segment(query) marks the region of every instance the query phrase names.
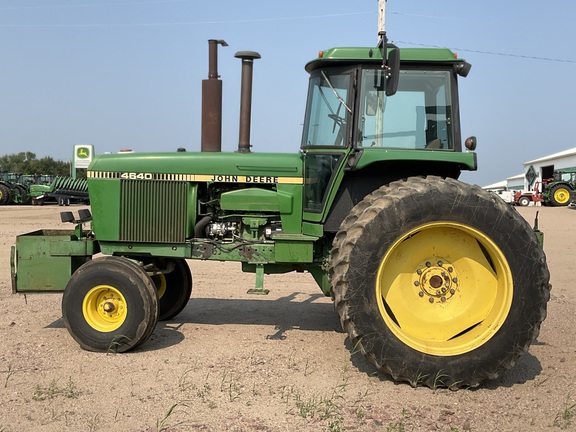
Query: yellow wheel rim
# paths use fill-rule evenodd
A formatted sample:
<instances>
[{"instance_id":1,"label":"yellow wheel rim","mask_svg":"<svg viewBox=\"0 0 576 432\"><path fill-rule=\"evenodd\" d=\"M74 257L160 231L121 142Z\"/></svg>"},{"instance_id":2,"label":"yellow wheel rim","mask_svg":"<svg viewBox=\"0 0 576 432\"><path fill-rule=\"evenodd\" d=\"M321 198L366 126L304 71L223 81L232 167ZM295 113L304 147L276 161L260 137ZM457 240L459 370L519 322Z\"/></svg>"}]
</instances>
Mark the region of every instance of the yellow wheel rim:
<instances>
[{"instance_id":1,"label":"yellow wheel rim","mask_svg":"<svg viewBox=\"0 0 576 432\"><path fill-rule=\"evenodd\" d=\"M152 279L156 287L158 295L158 298L161 299L165 293L167 288L167 286L166 277L162 274L157 274L152 276Z\"/></svg>"},{"instance_id":2,"label":"yellow wheel rim","mask_svg":"<svg viewBox=\"0 0 576 432\"><path fill-rule=\"evenodd\" d=\"M125 321L127 314L127 303L120 291L113 287L108 285L100 285L91 289L84 298L82 306L83 315L87 323L96 330L102 332L111 332L118 329Z\"/></svg>"},{"instance_id":3,"label":"yellow wheel rim","mask_svg":"<svg viewBox=\"0 0 576 432\"><path fill-rule=\"evenodd\" d=\"M513 294L513 279L507 260L496 244L482 233L466 225L450 222L436 222L420 226L407 233L393 244L382 260L376 282L377 299L380 312L386 324L399 339L412 348L427 354L441 356L459 355L478 348L491 338L502 326L510 310Z\"/></svg>"},{"instance_id":4,"label":"yellow wheel rim","mask_svg":"<svg viewBox=\"0 0 576 432\"><path fill-rule=\"evenodd\" d=\"M563 204L567 203L570 197L570 193L567 189L561 188L560 188L555 191L554 192L554 198L556 202L560 204Z\"/></svg>"}]
</instances>

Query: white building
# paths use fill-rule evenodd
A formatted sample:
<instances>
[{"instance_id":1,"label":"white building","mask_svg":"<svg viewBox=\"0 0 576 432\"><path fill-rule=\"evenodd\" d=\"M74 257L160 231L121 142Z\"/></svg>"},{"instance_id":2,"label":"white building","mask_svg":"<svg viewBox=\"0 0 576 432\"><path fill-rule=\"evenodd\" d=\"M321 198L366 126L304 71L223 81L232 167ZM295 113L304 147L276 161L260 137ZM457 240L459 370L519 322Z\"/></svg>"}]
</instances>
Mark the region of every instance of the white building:
<instances>
[{"instance_id":1,"label":"white building","mask_svg":"<svg viewBox=\"0 0 576 432\"><path fill-rule=\"evenodd\" d=\"M506 190L522 190L524 187L524 182L525 178L524 174L520 174L510 177L505 180L482 187L484 189L493 191Z\"/></svg>"},{"instance_id":2,"label":"white building","mask_svg":"<svg viewBox=\"0 0 576 432\"><path fill-rule=\"evenodd\" d=\"M524 190L534 190L538 183L545 179L553 178L554 171L565 169L576 168L576 148L572 148L567 150L560 152L524 163Z\"/></svg>"},{"instance_id":3,"label":"white building","mask_svg":"<svg viewBox=\"0 0 576 432\"><path fill-rule=\"evenodd\" d=\"M506 180L483 187L484 189L496 191L501 190L517 190L532 191L539 187L540 182L544 179L548 179L553 177L555 171L566 169L576 168L576 147L570 149L527 162L523 163L524 169L523 173L507 178Z\"/></svg>"}]
</instances>

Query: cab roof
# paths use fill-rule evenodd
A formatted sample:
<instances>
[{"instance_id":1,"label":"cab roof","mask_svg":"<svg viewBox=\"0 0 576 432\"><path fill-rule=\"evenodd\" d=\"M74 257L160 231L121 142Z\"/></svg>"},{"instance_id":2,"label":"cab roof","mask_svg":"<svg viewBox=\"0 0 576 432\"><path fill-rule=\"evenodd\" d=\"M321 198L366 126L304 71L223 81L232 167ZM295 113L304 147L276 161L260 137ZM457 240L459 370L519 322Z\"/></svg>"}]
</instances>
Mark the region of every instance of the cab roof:
<instances>
[{"instance_id":1,"label":"cab roof","mask_svg":"<svg viewBox=\"0 0 576 432\"><path fill-rule=\"evenodd\" d=\"M305 67L306 71L310 72L322 66L332 65L336 63L346 64L365 63L382 63L382 48L378 47L335 47L320 52L317 58L307 63ZM449 49L445 48L400 48L400 58L401 62L430 63L440 62L447 63L455 63L464 62L464 59L458 59L456 54Z\"/></svg>"}]
</instances>

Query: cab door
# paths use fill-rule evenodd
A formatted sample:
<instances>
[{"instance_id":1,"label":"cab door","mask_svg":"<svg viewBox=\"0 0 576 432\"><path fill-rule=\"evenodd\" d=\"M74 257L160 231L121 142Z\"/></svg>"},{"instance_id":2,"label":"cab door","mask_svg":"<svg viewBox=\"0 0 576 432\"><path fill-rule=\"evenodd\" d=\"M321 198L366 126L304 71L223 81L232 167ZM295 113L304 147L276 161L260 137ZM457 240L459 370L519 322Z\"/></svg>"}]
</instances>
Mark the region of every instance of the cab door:
<instances>
[{"instance_id":1,"label":"cab door","mask_svg":"<svg viewBox=\"0 0 576 432\"><path fill-rule=\"evenodd\" d=\"M304 155L304 192L303 196L304 220L311 222L324 222L339 184L342 179L345 162L352 150L351 139L353 116L355 69L327 68L313 71L310 80L302 145L301 149Z\"/></svg>"}]
</instances>

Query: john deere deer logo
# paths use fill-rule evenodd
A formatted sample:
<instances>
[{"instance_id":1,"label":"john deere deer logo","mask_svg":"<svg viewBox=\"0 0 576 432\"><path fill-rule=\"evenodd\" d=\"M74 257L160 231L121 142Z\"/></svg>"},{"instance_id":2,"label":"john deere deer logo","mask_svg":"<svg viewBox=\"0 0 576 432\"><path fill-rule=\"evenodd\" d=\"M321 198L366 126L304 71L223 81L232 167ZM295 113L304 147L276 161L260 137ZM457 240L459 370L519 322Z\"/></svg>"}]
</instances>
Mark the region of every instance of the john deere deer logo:
<instances>
[{"instance_id":1,"label":"john deere deer logo","mask_svg":"<svg viewBox=\"0 0 576 432\"><path fill-rule=\"evenodd\" d=\"M84 147L81 147L77 149L77 157L82 159L85 158L89 158L89 151L88 149Z\"/></svg>"}]
</instances>

